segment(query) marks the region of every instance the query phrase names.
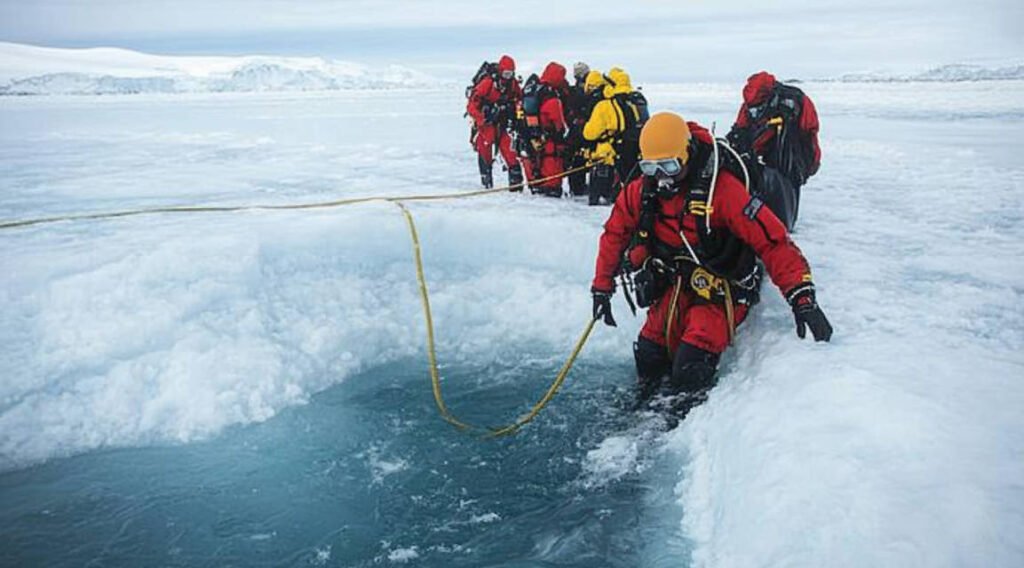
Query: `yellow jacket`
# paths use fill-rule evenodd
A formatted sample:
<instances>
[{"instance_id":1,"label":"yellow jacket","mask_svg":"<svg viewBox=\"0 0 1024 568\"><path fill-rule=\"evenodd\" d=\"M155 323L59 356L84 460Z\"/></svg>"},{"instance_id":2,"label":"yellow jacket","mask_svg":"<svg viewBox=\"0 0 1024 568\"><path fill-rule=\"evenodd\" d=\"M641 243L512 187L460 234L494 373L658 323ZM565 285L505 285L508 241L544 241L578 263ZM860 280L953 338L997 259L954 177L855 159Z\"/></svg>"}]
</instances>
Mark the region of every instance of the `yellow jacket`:
<instances>
[{"instance_id":1,"label":"yellow jacket","mask_svg":"<svg viewBox=\"0 0 1024 568\"><path fill-rule=\"evenodd\" d=\"M596 160L609 165L614 165L616 156L613 143L616 138L626 127L626 121L622 111L633 112L632 108L623 109L614 99L614 95L632 92L631 82L628 74L618 67L610 69L607 76L611 83L603 87L603 99L596 104L590 117L583 129L583 135L586 140L598 142L595 148L589 154L589 159Z\"/></svg>"}]
</instances>

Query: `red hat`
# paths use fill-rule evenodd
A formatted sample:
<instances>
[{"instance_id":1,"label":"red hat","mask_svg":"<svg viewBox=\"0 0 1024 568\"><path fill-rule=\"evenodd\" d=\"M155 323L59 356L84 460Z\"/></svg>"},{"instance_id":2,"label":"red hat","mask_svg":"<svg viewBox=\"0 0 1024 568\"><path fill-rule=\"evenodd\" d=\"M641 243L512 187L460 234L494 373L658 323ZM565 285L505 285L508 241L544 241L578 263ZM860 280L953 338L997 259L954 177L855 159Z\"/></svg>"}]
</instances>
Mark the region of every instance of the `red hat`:
<instances>
[{"instance_id":1,"label":"red hat","mask_svg":"<svg viewBox=\"0 0 1024 568\"><path fill-rule=\"evenodd\" d=\"M507 55L503 55L500 59L498 65L499 72L504 71L515 71L515 62L512 57Z\"/></svg>"},{"instance_id":2,"label":"red hat","mask_svg":"<svg viewBox=\"0 0 1024 568\"><path fill-rule=\"evenodd\" d=\"M776 78L771 74L765 71L761 71L750 76L743 90L743 98L745 103L749 105L756 105L764 101L767 97L776 83Z\"/></svg>"},{"instance_id":3,"label":"red hat","mask_svg":"<svg viewBox=\"0 0 1024 568\"><path fill-rule=\"evenodd\" d=\"M566 83L566 68L559 63L551 61L546 67L541 75L540 82L553 87L560 88Z\"/></svg>"}]
</instances>

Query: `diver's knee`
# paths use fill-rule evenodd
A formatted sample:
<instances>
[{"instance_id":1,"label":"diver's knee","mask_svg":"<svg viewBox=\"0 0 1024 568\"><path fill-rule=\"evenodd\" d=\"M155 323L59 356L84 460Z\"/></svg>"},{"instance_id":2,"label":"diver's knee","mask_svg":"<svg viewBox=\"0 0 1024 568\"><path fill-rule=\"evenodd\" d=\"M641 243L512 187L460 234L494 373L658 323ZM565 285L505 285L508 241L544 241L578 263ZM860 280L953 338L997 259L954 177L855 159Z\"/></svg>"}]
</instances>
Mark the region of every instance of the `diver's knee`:
<instances>
[{"instance_id":1,"label":"diver's knee","mask_svg":"<svg viewBox=\"0 0 1024 568\"><path fill-rule=\"evenodd\" d=\"M658 344L651 340L641 336L634 344L634 352L637 374L641 383L657 382L670 373L671 365L664 346Z\"/></svg>"},{"instance_id":2,"label":"diver's knee","mask_svg":"<svg viewBox=\"0 0 1024 568\"><path fill-rule=\"evenodd\" d=\"M716 382L716 376L719 354L713 353L685 343L681 343L675 354L672 366L671 382L673 390L680 392L695 392L708 389L714 386Z\"/></svg>"}]
</instances>

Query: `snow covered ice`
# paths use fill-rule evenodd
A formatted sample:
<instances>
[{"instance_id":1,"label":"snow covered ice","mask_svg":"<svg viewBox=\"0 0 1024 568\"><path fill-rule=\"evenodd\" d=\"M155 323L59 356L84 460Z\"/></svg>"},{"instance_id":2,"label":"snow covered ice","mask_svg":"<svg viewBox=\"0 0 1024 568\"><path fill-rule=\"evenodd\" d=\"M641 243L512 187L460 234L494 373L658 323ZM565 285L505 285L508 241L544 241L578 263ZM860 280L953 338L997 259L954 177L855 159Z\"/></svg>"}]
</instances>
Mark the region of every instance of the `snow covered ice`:
<instances>
[{"instance_id":1,"label":"snow covered ice","mask_svg":"<svg viewBox=\"0 0 1024 568\"><path fill-rule=\"evenodd\" d=\"M218 92L307 91L425 87L435 83L430 76L396 65L374 68L350 62L325 60L317 57L291 57L249 56L245 57L201 56L192 57L151 55L123 49L99 48L74 50L47 48L0 42L0 94L22 95Z\"/></svg>"},{"instance_id":2,"label":"snow covered ice","mask_svg":"<svg viewBox=\"0 0 1024 568\"><path fill-rule=\"evenodd\" d=\"M1024 82L807 82L800 86L814 98L822 118L823 167L805 189L796 239L813 266L820 300L837 331L830 345L797 340L786 304L770 286L723 363L719 386L677 429L664 433L618 406L633 377L630 347L641 322L616 298L618 328L598 328L558 399L516 440L490 445L458 435L433 410L424 352L424 332L406 227L394 205L377 203L326 210L162 215L44 225L0 231L0 484L1 564L75 565L90 561L197 566L216 549L242 565L476 565L518 560L525 565L715 566L1024 566L1024 172ZM0 97L0 220L167 205L293 203L373 195L407 195L476 189L475 159L466 143L462 89ZM607 210L574 202L504 194L456 201L410 204L422 241L446 389L458 414L515 416L546 387L589 316L594 252ZM742 77L731 83L647 85L651 105L724 129L735 117Z\"/></svg>"}]
</instances>

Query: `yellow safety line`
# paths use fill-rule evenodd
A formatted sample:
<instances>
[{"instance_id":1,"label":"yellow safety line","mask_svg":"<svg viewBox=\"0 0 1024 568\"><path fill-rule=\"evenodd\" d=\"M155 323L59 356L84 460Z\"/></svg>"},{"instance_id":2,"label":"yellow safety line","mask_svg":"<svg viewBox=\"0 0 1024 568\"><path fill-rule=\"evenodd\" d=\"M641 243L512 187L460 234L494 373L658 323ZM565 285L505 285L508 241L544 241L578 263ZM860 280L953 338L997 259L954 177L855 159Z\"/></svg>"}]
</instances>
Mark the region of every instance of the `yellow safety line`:
<instances>
[{"instance_id":1,"label":"yellow safety line","mask_svg":"<svg viewBox=\"0 0 1024 568\"><path fill-rule=\"evenodd\" d=\"M461 430L471 429L472 427L456 419L447 408L441 395L439 374L437 366L432 314L430 307L427 287L423 268L420 242L416 228L411 214L404 204L398 202L394 204L401 209L409 229L414 251L414 258L427 331L427 346L429 366L434 396L439 412L444 419Z\"/></svg>"},{"instance_id":2,"label":"yellow safety line","mask_svg":"<svg viewBox=\"0 0 1024 568\"><path fill-rule=\"evenodd\" d=\"M668 313L665 325L665 335L666 341L665 345L670 359L673 357L672 344L672 332L673 324L677 314L678 302L679 297L682 287L682 276L678 274L671 298L671 302Z\"/></svg>"},{"instance_id":3,"label":"yellow safety line","mask_svg":"<svg viewBox=\"0 0 1024 568\"><path fill-rule=\"evenodd\" d=\"M0 229L6 229L65 221L115 218L162 213L187 213L232 212L255 210L293 210L327 208L378 201L390 202L435 200L465 198L523 189L527 183L540 183L585 170L594 164L589 163L584 165L536 180L525 180L520 183L482 190L456 192L452 193L405 196L387 196L365 197L319 202L292 204L264 204L233 206L169 206L109 212L75 214L0 222Z\"/></svg>"},{"instance_id":4,"label":"yellow safety line","mask_svg":"<svg viewBox=\"0 0 1024 568\"><path fill-rule=\"evenodd\" d=\"M493 429L487 437L499 437L513 434L526 424L534 419L539 413L553 398L561 386L587 341L598 319L594 318L590 320L579 339L578 339L572 352L546 393L532 408L530 412L515 422L502 428Z\"/></svg>"},{"instance_id":5,"label":"yellow safety line","mask_svg":"<svg viewBox=\"0 0 1024 568\"><path fill-rule=\"evenodd\" d=\"M225 212L263 209L270 210L326 208L375 201L390 202L399 207L405 218L409 230L414 251L414 259L426 326L429 369L435 401L442 418L460 430L491 431L485 436L489 438L510 435L535 418L555 395L567 376L593 329L596 319L590 321L570 356L543 397L534 405L529 413L511 424L502 427L489 429L473 426L456 418L448 409L443 399L437 362L433 322L422 259L421 245L412 215L403 202L463 198L490 194L523 187L528 181L522 183L490 189L468 192L400 197L367 197L314 203L283 205L217 206L196 206L166 207L115 212L61 216L0 223L0 229L71 220L110 218L155 213L204 212ZM582 166L528 182L537 183L565 176L592 167L592 162Z\"/></svg>"},{"instance_id":6,"label":"yellow safety line","mask_svg":"<svg viewBox=\"0 0 1024 568\"><path fill-rule=\"evenodd\" d=\"M677 314L677 304L682 284L682 277L679 276L674 287L665 327L666 347L669 351L670 358L673 354L671 349L673 324ZM729 340L730 346L735 338L736 328L734 320L734 308L731 291L731 286L726 278L719 278L718 280L721 284L725 299L724 304L728 326Z\"/></svg>"},{"instance_id":7,"label":"yellow safety line","mask_svg":"<svg viewBox=\"0 0 1024 568\"><path fill-rule=\"evenodd\" d=\"M734 314L735 314L731 291L731 286L727 280L723 278L721 281L724 287L725 305L726 316L728 321L729 345L732 345L735 337L736 329L734 318Z\"/></svg>"},{"instance_id":8,"label":"yellow safety line","mask_svg":"<svg viewBox=\"0 0 1024 568\"><path fill-rule=\"evenodd\" d=\"M469 424L455 417L449 410L443 399L437 362L433 322L423 264L421 247L414 221L410 211L402 202L395 202L404 215L410 234L413 246L417 277L426 326L427 338L427 353L433 393L436 405L443 419L461 430L487 431L487 429ZM553 398L564 381L589 337L597 319L592 319L577 342L571 354L544 395L532 408L530 412L516 421L505 426L490 428L485 437L489 438L506 436L517 432L521 427L534 419L539 413Z\"/></svg>"}]
</instances>

